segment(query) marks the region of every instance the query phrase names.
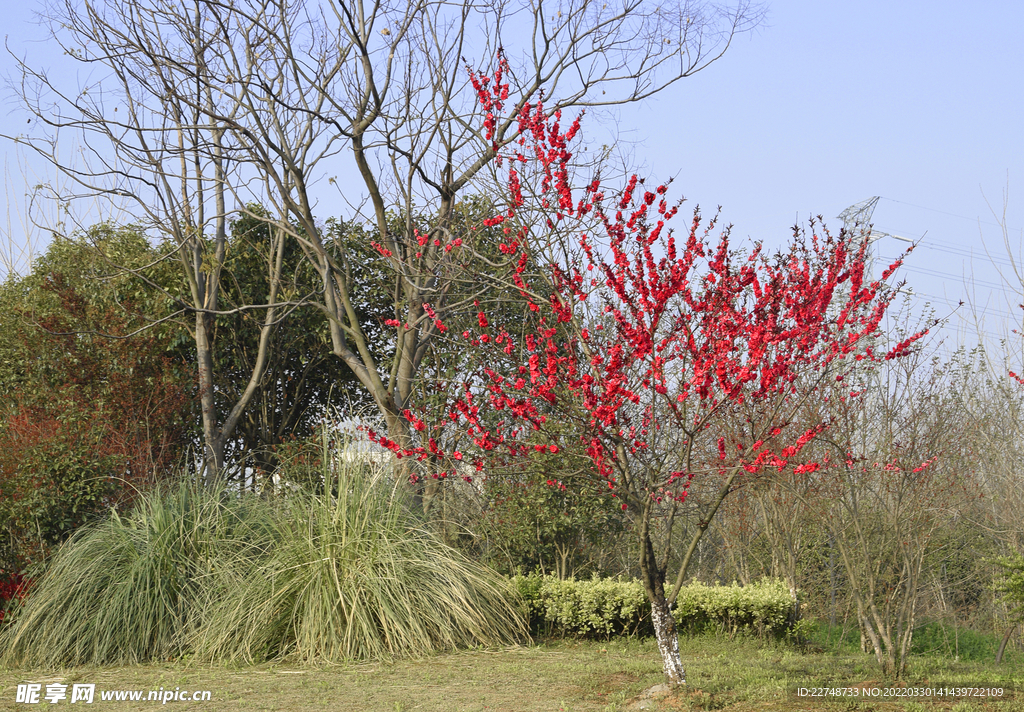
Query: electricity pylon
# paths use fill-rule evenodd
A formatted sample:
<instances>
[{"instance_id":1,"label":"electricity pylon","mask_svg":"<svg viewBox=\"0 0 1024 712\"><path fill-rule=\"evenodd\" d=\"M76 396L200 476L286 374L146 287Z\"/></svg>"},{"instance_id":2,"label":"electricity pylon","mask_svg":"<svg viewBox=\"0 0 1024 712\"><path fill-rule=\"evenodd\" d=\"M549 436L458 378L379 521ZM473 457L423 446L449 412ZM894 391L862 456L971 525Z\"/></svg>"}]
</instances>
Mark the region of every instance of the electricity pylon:
<instances>
[{"instance_id":1,"label":"electricity pylon","mask_svg":"<svg viewBox=\"0 0 1024 712\"><path fill-rule=\"evenodd\" d=\"M852 205L841 212L837 217L843 221L843 229L850 235L861 233L868 242L866 257L867 272L874 278L875 272L875 255L871 244L884 237L888 237L905 242L914 242L908 238L872 229L871 218L881 196L873 196L873 197ZM912 290L907 287L904 291L912 294Z\"/></svg>"}]
</instances>

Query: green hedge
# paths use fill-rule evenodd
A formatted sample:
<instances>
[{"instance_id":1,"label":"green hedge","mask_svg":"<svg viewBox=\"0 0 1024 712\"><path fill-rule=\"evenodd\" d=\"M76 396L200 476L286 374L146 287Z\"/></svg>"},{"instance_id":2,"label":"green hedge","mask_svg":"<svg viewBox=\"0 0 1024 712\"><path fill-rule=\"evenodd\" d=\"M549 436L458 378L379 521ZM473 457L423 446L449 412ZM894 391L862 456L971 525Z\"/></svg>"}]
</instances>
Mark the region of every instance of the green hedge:
<instances>
[{"instance_id":1,"label":"green hedge","mask_svg":"<svg viewBox=\"0 0 1024 712\"><path fill-rule=\"evenodd\" d=\"M673 613L682 630L689 632L701 632L714 627L733 633L740 631L754 632L759 635L782 636L788 631L794 619L794 603L787 584L782 580L766 578L749 585L708 586L701 583L694 583L682 589L674 607Z\"/></svg>"},{"instance_id":2,"label":"green hedge","mask_svg":"<svg viewBox=\"0 0 1024 712\"><path fill-rule=\"evenodd\" d=\"M649 607L640 581L617 578L594 578L589 580L559 579L555 577L533 574L529 576L513 576L512 581L529 607L531 629L542 634L563 637L593 637L608 638L614 635L643 635L652 632Z\"/></svg>"},{"instance_id":3,"label":"green hedge","mask_svg":"<svg viewBox=\"0 0 1024 712\"><path fill-rule=\"evenodd\" d=\"M650 607L640 582L636 580L597 578L587 580L565 579L533 574L512 577L512 581L529 608L531 629L540 634L564 637L609 638L614 635L649 635L653 633L650 617ZM682 632L694 634L714 630L732 632L743 631L763 636L783 636L790 628L795 606L784 581L766 579L750 585L710 586L694 583L682 589L673 612Z\"/></svg>"}]
</instances>

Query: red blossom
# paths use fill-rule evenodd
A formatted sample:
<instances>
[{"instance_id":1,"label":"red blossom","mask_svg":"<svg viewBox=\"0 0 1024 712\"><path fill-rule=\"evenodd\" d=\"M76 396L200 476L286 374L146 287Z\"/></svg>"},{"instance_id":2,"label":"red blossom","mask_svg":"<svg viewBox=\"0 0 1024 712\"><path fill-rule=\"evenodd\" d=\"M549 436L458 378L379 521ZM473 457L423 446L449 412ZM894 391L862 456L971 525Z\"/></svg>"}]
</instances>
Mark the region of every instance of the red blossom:
<instances>
[{"instance_id":1,"label":"red blossom","mask_svg":"<svg viewBox=\"0 0 1024 712\"><path fill-rule=\"evenodd\" d=\"M756 243L744 254L733 245L727 229L715 237L716 223L695 210L687 223L676 228L680 203L670 201L665 184L650 188L633 175L620 192L604 191L598 179L588 180L577 198L572 187L572 147L581 125L578 115L564 128L561 112L545 110L543 97L525 97L514 116L506 114L508 64L502 54L492 75L468 71L483 117L483 135L508 166L504 206L482 222L485 227L501 227L498 248L508 266L501 280L518 288L532 315L514 341L506 331L494 335L487 314L476 303L479 332L464 331L463 341L486 364L471 376L463 395L442 410L486 456L519 457L526 453L525 437L543 426L551 408L577 414L587 432L582 442L597 474L629 501L683 501L696 472L690 469L626 477L631 467L623 458L657 462L657 432L671 429L686 447L693 447L701 428L716 423L711 415L728 410L784 403L799 387L802 374L822 373L841 382L854 360L879 360L865 344L877 335L891 295L882 284L901 263L896 260L878 282L866 275L866 242L846 236L796 234L788 252L766 257ZM798 429L786 419L753 423L751 434L713 435L705 473L742 472L755 475L785 469L826 426ZM543 246L570 234L579 236L561 254L578 254L580 259L548 264L551 289L529 284L529 264L542 262ZM546 214L541 221L526 213L527 180ZM925 332L899 342L884 358L901 358ZM502 413L501 424L484 426L480 406ZM822 464L810 461L793 467L798 474L815 472ZM535 452L559 453L559 445L530 445ZM444 330L428 305L423 310ZM423 422L406 415L414 430ZM416 447L402 449L402 454L418 454Z\"/></svg>"}]
</instances>

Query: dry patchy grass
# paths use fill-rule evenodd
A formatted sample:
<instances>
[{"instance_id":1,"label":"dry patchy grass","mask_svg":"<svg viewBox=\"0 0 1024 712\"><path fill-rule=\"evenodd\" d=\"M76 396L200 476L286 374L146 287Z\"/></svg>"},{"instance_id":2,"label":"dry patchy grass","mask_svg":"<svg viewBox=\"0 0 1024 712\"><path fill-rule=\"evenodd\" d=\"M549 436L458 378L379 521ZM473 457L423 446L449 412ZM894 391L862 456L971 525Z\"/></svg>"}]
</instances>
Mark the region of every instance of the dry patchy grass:
<instances>
[{"instance_id":1,"label":"dry patchy grass","mask_svg":"<svg viewBox=\"0 0 1024 712\"><path fill-rule=\"evenodd\" d=\"M184 663L110 668L84 668L55 672L0 670L0 710L24 710L27 706L15 704L15 687L20 682L96 683L97 689L172 689L211 690L213 701L198 703L168 702L174 710L271 710L289 712L312 710L411 712L468 712L472 711L545 712L621 711L635 708L639 694L661 681L660 665L652 641L617 640L610 642L553 642L538 646L466 651L420 659L311 668L281 663L238 668L202 666ZM860 701L798 698L794 692L800 686L885 686L869 657L803 653L779 645L764 646L749 640L728 641L707 637L681 641L690 685L677 696L645 702L651 712L718 709L752 712L756 710L821 710L841 712L950 710L954 712L1024 712L1024 696L1016 698L1014 688L1024 686L1024 672L1014 667L993 668L981 665L918 661L911 685L969 684L1003 686L1008 692L1003 700ZM128 712L154 709L154 702L100 702L97 693L96 707Z\"/></svg>"},{"instance_id":2,"label":"dry patchy grass","mask_svg":"<svg viewBox=\"0 0 1024 712\"><path fill-rule=\"evenodd\" d=\"M14 704L18 682L96 683L98 705L122 711L152 710L154 702L99 702L99 689L163 689L211 690L212 702L167 703L176 710L279 710L283 712L316 709L345 711L384 710L391 712L442 710L446 712L492 710L553 711L622 709L626 700L660 680L660 667L649 644L628 641L601 645L568 643L546 646L467 651L415 660L331 666L314 669L279 664L236 668L175 665L142 665L123 668L82 668L61 672L0 671L0 710L24 710L27 706Z\"/></svg>"}]
</instances>

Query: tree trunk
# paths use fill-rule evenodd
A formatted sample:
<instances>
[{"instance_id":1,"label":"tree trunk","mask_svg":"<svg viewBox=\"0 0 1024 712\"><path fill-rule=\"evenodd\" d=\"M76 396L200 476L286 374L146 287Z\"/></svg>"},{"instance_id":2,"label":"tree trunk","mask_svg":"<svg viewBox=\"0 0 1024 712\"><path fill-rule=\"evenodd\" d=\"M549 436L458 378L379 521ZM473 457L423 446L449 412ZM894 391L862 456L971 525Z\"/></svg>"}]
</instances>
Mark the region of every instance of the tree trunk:
<instances>
[{"instance_id":1,"label":"tree trunk","mask_svg":"<svg viewBox=\"0 0 1024 712\"><path fill-rule=\"evenodd\" d=\"M664 566L659 566L650 533L650 523L653 507L651 499L645 506L642 517L640 541L641 550L640 565L642 583L651 605L653 625L667 683L671 687L685 685L685 672L680 658L677 627L671 611L671 607L665 593L665 573Z\"/></svg>"},{"instance_id":2,"label":"tree trunk","mask_svg":"<svg viewBox=\"0 0 1024 712\"><path fill-rule=\"evenodd\" d=\"M217 413L214 392L213 348L210 325L211 319L207 314L197 312L195 318L195 343L198 366L199 390L204 441L204 458L201 476L205 484L212 485L221 479L224 466L224 444L219 436Z\"/></svg>"},{"instance_id":3,"label":"tree trunk","mask_svg":"<svg viewBox=\"0 0 1024 712\"><path fill-rule=\"evenodd\" d=\"M676 624L664 595L657 596L651 601L652 611L652 619L654 626L658 648L663 662L663 669L668 684L673 687L685 685L685 671L681 661L678 640L678 632Z\"/></svg>"},{"instance_id":4,"label":"tree trunk","mask_svg":"<svg viewBox=\"0 0 1024 712\"><path fill-rule=\"evenodd\" d=\"M1017 626L1015 624L1007 631L1002 640L996 654L995 663L1000 664L1008 643Z\"/></svg>"}]
</instances>

